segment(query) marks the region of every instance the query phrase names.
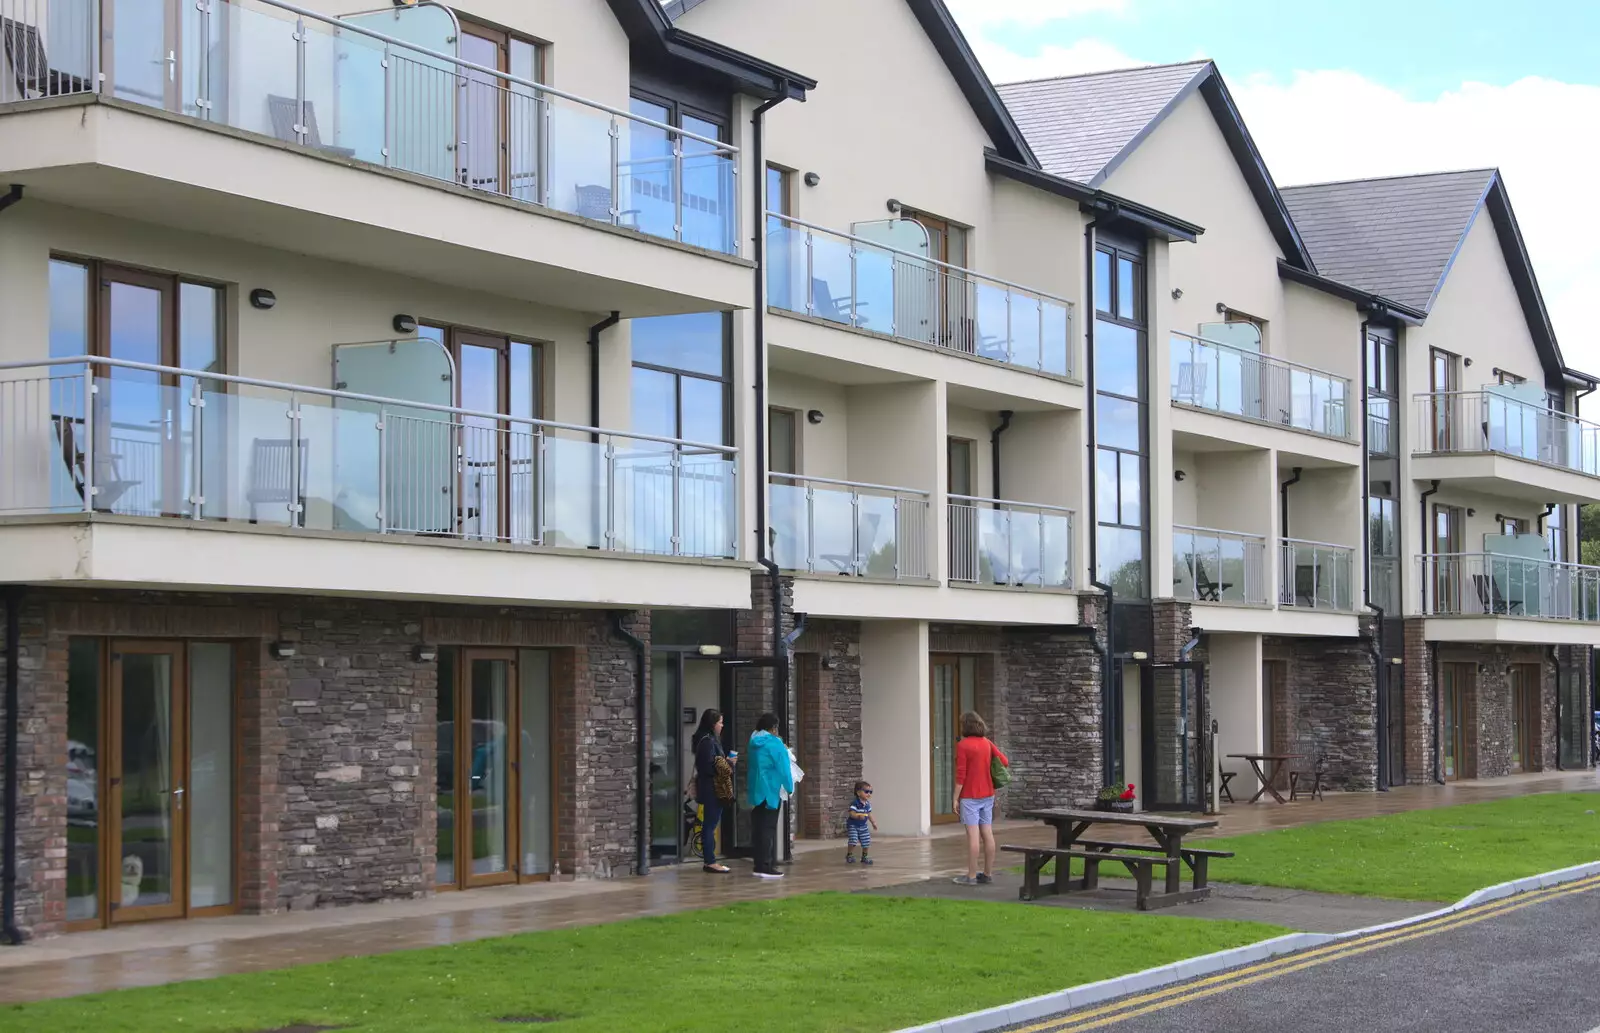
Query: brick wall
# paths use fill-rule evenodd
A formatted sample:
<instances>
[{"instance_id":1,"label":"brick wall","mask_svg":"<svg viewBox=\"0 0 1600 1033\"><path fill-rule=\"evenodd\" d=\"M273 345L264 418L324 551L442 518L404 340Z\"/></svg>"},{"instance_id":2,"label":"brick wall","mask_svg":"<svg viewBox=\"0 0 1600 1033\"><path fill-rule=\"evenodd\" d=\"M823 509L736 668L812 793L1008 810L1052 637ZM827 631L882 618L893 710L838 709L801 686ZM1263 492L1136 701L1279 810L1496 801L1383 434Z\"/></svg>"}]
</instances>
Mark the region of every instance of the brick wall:
<instances>
[{"instance_id":1,"label":"brick wall","mask_svg":"<svg viewBox=\"0 0 1600 1033\"><path fill-rule=\"evenodd\" d=\"M65 757L67 740L67 669L64 655L49 650L50 639L42 607L28 599L19 608L19 673L21 684L17 764L19 781L18 794L17 921L26 936L43 935L55 931L65 919L66 828L67 812ZM0 735L0 764L4 763L5 741ZM0 624L0 648L3 644L5 624Z\"/></svg>"},{"instance_id":2,"label":"brick wall","mask_svg":"<svg viewBox=\"0 0 1600 1033\"><path fill-rule=\"evenodd\" d=\"M1083 806L1091 802L1100 785L1102 760L1101 697L1101 663L1092 636L1104 636L1099 599L1081 596L1081 622L1087 629L1005 628L1003 661L1006 720L1004 735L1012 765L1013 782L1002 795L1002 805L1008 814L1041 806Z\"/></svg>"},{"instance_id":3,"label":"brick wall","mask_svg":"<svg viewBox=\"0 0 1600 1033\"><path fill-rule=\"evenodd\" d=\"M1376 787L1378 770L1377 685L1372 646L1373 620L1363 617L1360 636L1352 639L1322 639L1266 636L1263 641L1264 659L1281 662L1287 685L1282 695L1289 722L1285 744L1292 752L1311 751L1322 754L1326 767L1325 786L1346 790L1371 790Z\"/></svg>"},{"instance_id":4,"label":"brick wall","mask_svg":"<svg viewBox=\"0 0 1600 1033\"><path fill-rule=\"evenodd\" d=\"M797 750L805 777L799 789L799 812L796 824L796 835L813 838L836 838L842 834L843 817L853 793L853 782L862 777L863 761L861 732L862 698L860 647L860 626L858 622L812 620L796 645L795 689L797 698L795 731Z\"/></svg>"},{"instance_id":5,"label":"brick wall","mask_svg":"<svg viewBox=\"0 0 1600 1033\"><path fill-rule=\"evenodd\" d=\"M1424 617L1414 617L1403 620L1403 689L1405 768L1407 784L1426 784L1435 781L1436 749L1434 724L1437 701L1437 688L1433 682L1432 651L1424 636Z\"/></svg>"}]
</instances>

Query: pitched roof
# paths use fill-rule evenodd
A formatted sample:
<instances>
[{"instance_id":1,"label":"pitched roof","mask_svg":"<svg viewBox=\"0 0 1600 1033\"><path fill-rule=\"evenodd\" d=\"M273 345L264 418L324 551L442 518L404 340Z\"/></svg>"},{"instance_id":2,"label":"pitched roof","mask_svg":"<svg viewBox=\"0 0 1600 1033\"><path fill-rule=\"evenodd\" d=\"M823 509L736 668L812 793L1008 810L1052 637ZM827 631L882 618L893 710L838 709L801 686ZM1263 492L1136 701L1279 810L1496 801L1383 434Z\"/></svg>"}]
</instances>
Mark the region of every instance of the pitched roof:
<instances>
[{"instance_id":1,"label":"pitched roof","mask_svg":"<svg viewBox=\"0 0 1600 1033\"><path fill-rule=\"evenodd\" d=\"M606 0L632 45L646 48L672 62L687 66L726 82L734 89L760 96L804 100L806 91L816 86L815 80L677 28L659 0Z\"/></svg>"},{"instance_id":2,"label":"pitched roof","mask_svg":"<svg viewBox=\"0 0 1600 1033\"><path fill-rule=\"evenodd\" d=\"M1027 165L1037 164L1026 138L1018 127L949 11L943 0L905 0L948 69L999 154L1008 159ZM707 0L609 0L615 5L621 3L644 3L654 8L669 24L674 23Z\"/></svg>"},{"instance_id":3,"label":"pitched roof","mask_svg":"<svg viewBox=\"0 0 1600 1033\"><path fill-rule=\"evenodd\" d=\"M1202 95L1283 254L1292 265L1313 273L1316 268L1214 62L1207 60L1028 81L999 86L999 93L1046 171L1099 188L1180 103L1197 90Z\"/></svg>"},{"instance_id":4,"label":"pitched roof","mask_svg":"<svg viewBox=\"0 0 1600 1033\"><path fill-rule=\"evenodd\" d=\"M1281 193L1321 272L1342 282L1380 293L1424 312L1429 311L1452 262L1496 175L1493 168L1285 187Z\"/></svg>"},{"instance_id":5,"label":"pitched roof","mask_svg":"<svg viewBox=\"0 0 1600 1033\"><path fill-rule=\"evenodd\" d=\"M1021 82L999 85L998 92L1027 136L1041 163L1051 172L1093 185L1101 183L1131 144L1177 100L1188 94L1188 88L1211 63L1201 61Z\"/></svg>"}]
</instances>

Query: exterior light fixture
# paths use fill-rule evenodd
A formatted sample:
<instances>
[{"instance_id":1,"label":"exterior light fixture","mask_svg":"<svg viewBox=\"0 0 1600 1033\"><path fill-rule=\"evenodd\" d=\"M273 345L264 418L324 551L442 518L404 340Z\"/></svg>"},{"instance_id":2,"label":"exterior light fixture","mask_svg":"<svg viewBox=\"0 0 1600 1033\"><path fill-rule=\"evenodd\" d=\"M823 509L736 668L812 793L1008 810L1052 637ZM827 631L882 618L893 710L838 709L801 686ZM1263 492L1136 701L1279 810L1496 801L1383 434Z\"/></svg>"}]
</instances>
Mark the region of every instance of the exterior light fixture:
<instances>
[{"instance_id":1,"label":"exterior light fixture","mask_svg":"<svg viewBox=\"0 0 1600 1033\"><path fill-rule=\"evenodd\" d=\"M1397 657L1391 657L1389 661L1391 665L1398 667L1404 664L1403 658Z\"/></svg>"},{"instance_id":2,"label":"exterior light fixture","mask_svg":"<svg viewBox=\"0 0 1600 1033\"><path fill-rule=\"evenodd\" d=\"M715 645L702 645L698 647L699 655L707 657L715 657L720 656L722 652L722 647Z\"/></svg>"},{"instance_id":3,"label":"exterior light fixture","mask_svg":"<svg viewBox=\"0 0 1600 1033\"><path fill-rule=\"evenodd\" d=\"M1180 469L1175 471L1174 475L1175 481L1181 482L1186 479L1186 472Z\"/></svg>"},{"instance_id":4,"label":"exterior light fixture","mask_svg":"<svg viewBox=\"0 0 1600 1033\"><path fill-rule=\"evenodd\" d=\"M807 422L814 425L819 424L824 421L824 415L822 411L815 409L809 409L806 414Z\"/></svg>"},{"instance_id":5,"label":"exterior light fixture","mask_svg":"<svg viewBox=\"0 0 1600 1033\"><path fill-rule=\"evenodd\" d=\"M258 288L251 291L249 295L249 301L252 307L262 310L267 310L273 308L277 300L275 294L271 290Z\"/></svg>"},{"instance_id":6,"label":"exterior light fixture","mask_svg":"<svg viewBox=\"0 0 1600 1033\"><path fill-rule=\"evenodd\" d=\"M898 214L902 212L904 206L897 199L891 198L886 203L887 210L894 214Z\"/></svg>"},{"instance_id":7,"label":"exterior light fixture","mask_svg":"<svg viewBox=\"0 0 1600 1033\"><path fill-rule=\"evenodd\" d=\"M415 318L408 314L397 314L393 317L392 324L393 328L397 333L406 334L414 333L417 329L417 322Z\"/></svg>"},{"instance_id":8,"label":"exterior light fixture","mask_svg":"<svg viewBox=\"0 0 1600 1033\"><path fill-rule=\"evenodd\" d=\"M1173 288L1171 292L1171 296L1173 300L1178 300L1182 298L1184 291L1180 288Z\"/></svg>"},{"instance_id":9,"label":"exterior light fixture","mask_svg":"<svg viewBox=\"0 0 1600 1033\"><path fill-rule=\"evenodd\" d=\"M806 172L803 177L803 181L807 187L816 187L820 182L820 175L815 172Z\"/></svg>"},{"instance_id":10,"label":"exterior light fixture","mask_svg":"<svg viewBox=\"0 0 1600 1033\"><path fill-rule=\"evenodd\" d=\"M269 644L268 649L270 655L275 659L282 660L293 658L297 653L297 646L292 642L276 641Z\"/></svg>"},{"instance_id":11,"label":"exterior light fixture","mask_svg":"<svg viewBox=\"0 0 1600 1033\"><path fill-rule=\"evenodd\" d=\"M420 663L432 662L436 660L438 655L438 648L434 645L420 644L415 646L412 652L413 660Z\"/></svg>"}]
</instances>

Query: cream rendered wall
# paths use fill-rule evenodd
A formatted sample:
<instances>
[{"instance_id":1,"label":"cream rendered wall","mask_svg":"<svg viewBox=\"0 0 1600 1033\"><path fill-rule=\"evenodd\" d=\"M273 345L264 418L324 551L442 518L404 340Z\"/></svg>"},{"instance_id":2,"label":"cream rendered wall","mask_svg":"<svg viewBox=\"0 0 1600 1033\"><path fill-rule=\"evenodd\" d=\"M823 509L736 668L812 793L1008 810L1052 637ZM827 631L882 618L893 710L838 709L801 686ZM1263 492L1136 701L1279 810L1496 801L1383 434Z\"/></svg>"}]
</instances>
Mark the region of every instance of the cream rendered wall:
<instances>
[{"instance_id":1,"label":"cream rendered wall","mask_svg":"<svg viewBox=\"0 0 1600 1033\"><path fill-rule=\"evenodd\" d=\"M1080 412L1016 412L1011 425L1001 438L1001 493L1005 499L1076 509L1081 513L1085 447L1082 430L1083 416Z\"/></svg>"},{"instance_id":2,"label":"cream rendered wall","mask_svg":"<svg viewBox=\"0 0 1600 1033\"><path fill-rule=\"evenodd\" d=\"M1360 548L1362 491L1359 468L1331 469L1303 470L1301 480L1288 489L1289 533L1292 538ZM1292 470L1286 461L1280 460L1278 471L1280 483L1292 477Z\"/></svg>"},{"instance_id":3,"label":"cream rendered wall","mask_svg":"<svg viewBox=\"0 0 1600 1033\"><path fill-rule=\"evenodd\" d=\"M1198 470L1189 470L1189 475L1198 482L1196 489L1198 525L1208 528L1271 536L1275 533L1274 511L1275 487L1271 479L1272 462L1270 453L1262 451L1209 453L1196 455Z\"/></svg>"},{"instance_id":4,"label":"cream rendered wall","mask_svg":"<svg viewBox=\"0 0 1600 1033\"><path fill-rule=\"evenodd\" d=\"M993 428L999 424L999 415L951 404L947 408L947 437L970 440L973 460L971 495L987 497L993 494L993 465L990 438ZM1002 442L1007 442L1009 431L1002 438Z\"/></svg>"},{"instance_id":5,"label":"cream rendered wall","mask_svg":"<svg viewBox=\"0 0 1600 1033\"><path fill-rule=\"evenodd\" d=\"M1182 101L1104 183L1105 189L1204 226L1205 232L1196 243L1172 246L1170 280L1155 296L1163 307L1170 305L1171 329L1194 335L1199 323L1218 321L1218 302L1268 322L1265 346L1270 353L1287 356L1287 341L1278 340L1285 314L1284 293L1275 262L1282 255L1203 97L1197 92ZM1163 398L1167 395L1166 366L1154 367ZM1172 287L1183 290L1182 299L1170 300Z\"/></svg>"},{"instance_id":6,"label":"cream rendered wall","mask_svg":"<svg viewBox=\"0 0 1600 1033\"><path fill-rule=\"evenodd\" d=\"M1212 716L1218 726L1217 750L1224 769L1238 771L1229 788L1236 801L1246 800L1260 785L1245 761L1227 759L1227 754L1259 752L1264 741L1261 689L1262 665L1262 640L1260 635L1240 634L1211 634L1206 637L1208 661L1208 693Z\"/></svg>"},{"instance_id":7,"label":"cream rendered wall","mask_svg":"<svg viewBox=\"0 0 1600 1033\"><path fill-rule=\"evenodd\" d=\"M1359 419L1363 345L1361 331L1362 317L1353 303L1296 283L1283 282L1287 327L1287 348L1279 354L1292 361L1348 378L1351 382L1349 420Z\"/></svg>"},{"instance_id":8,"label":"cream rendered wall","mask_svg":"<svg viewBox=\"0 0 1600 1033\"><path fill-rule=\"evenodd\" d=\"M1171 298L1174 255L1196 245L1152 240L1146 245L1148 325L1149 476L1148 480L1149 542L1152 598L1171 597L1171 572L1174 568L1173 545L1170 530L1175 521L1173 496L1174 474L1173 410L1170 404L1171 332L1175 327L1175 301Z\"/></svg>"},{"instance_id":9,"label":"cream rendered wall","mask_svg":"<svg viewBox=\"0 0 1600 1033\"><path fill-rule=\"evenodd\" d=\"M928 624L917 621L864 621L861 628L861 656L863 777L874 784L874 814L881 832L887 835L926 835L931 824L931 785L928 640Z\"/></svg>"},{"instance_id":10,"label":"cream rendered wall","mask_svg":"<svg viewBox=\"0 0 1600 1033\"><path fill-rule=\"evenodd\" d=\"M1013 181L991 176L992 204L989 223L977 230L977 270L1075 302L1082 300L1084 234L1088 219L1076 204ZM1083 376L1082 318L1087 309L1084 304L1073 304L1074 338L1073 368L1078 380Z\"/></svg>"},{"instance_id":11,"label":"cream rendered wall","mask_svg":"<svg viewBox=\"0 0 1600 1033\"><path fill-rule=\"evenodd\" d=\"M1173 525L1199 526L1199 491L1203 467L1197 453L1182 452L1174 450L1172 454L1174 470L1185 471L1185 478L1182 482L1172 481L1170 492Z\"/></svg>"},{"instance_id":12,"label":"cream rendered wall","mask_svg":"<svg viewBox=\"0 0 1600 1033\"><path fill-rule=\"evenodd\" d=\"M769 401L772 406L795 410L799 414L796 421L799 437L799 465L802 474L839 480L849 479L849 459L850 407L847 387L783 371L772 371L769 376ZM816 424L807 423L806 413L814 409L823 414L823 422Z\"/></svg>"},{"instance_id":13,"label":"cream rendered wall","mask_svg":"<svg viewBox=\"0 0 1600 1033\"><path fill-rule=\"evenodd\" d=\"M945 425L943 385L934 383L853 386L847 389L850 430L847 445L849 480L943 492L944 448L930 447L930 442L943 442Z\"/></svg>"}]
</instances>

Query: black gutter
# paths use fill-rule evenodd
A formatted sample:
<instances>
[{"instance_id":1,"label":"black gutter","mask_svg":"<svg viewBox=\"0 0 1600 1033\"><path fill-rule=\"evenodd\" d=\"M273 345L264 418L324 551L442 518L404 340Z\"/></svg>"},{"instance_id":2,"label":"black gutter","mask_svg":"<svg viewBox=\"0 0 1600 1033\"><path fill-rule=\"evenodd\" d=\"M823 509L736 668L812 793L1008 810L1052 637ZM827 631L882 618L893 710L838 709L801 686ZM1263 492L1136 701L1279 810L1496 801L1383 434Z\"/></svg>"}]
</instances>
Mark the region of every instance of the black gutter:
<instances>
[{"instance_id":1,"label":"black gutter","mask_svg":"<svg viewBox=\"0 0 1600 1033\"><path fill-rule=\"evenodd\" d=\"M1000 424L991 430L992 490L993 498L998 501L1003 498L1001 490L1001 451L1000 440L1001 436L1011 425L1015 412L1011 410L1000 410L998 414L1001 420Z\"/></svg>"},{"instance_id":2,"label":"black gutter","mask_svg":"<svg viewBox=\"0 0 1600 1033\"><path fill-rule=\"evenodd\" d=\"M1323 275L1302 269L1280 258L1277 263L1280 278L1301 284L1342 299L1355 303L1373 316L1380 318L1390 316L1415 326L1426 320L1426 312L1399 303L1380 295L1371 293L1334 280Z\"/></svg>"},{"instance_id":3,"label":"black gutter","mask_svg":"<svg viewBox=\"0 0 1600 1033\"><path fill-rule=\"evenodd\" d=\"M23 589L19 586L8 586L5 591L6 613L5 638L5 746L3 810L4 833L3 858L0 862L0 938L13 947L22 944L25 938L16 922L18 827L18 750L20 718L19 654L20 612Z\"/></svg>"},{"instance_id":4,"label":"black gutter","mask_svg":"<svg viewBox=\"0 0 1600 1033\"><path fill-rule=\"evenodd\" d=\"M1389 718L1388 684L1390 671L1385 655L1385 609L1373 602L1371 592L1372 568L1370 528L1363 536L1363 604L1377 614L1374 648L1374 679L1376 698L1377 757L1378 769L1376 785L1380 792L1390 789L1388 724ZM1360 325L1360 337L1362 364L1361 399L1362 496L1364 513L1370 512L1371 486L1370 463L1370 394L1367 386L1370 382L1368 338L1369 319L1363 319Z\"/></svg>"},{"instance_id":5,"label":"black gutter","mask_svg":"<svg viewBox=\"0 0 1600 1033\"><path fill-rule=\"evenodd\" d=\"M1542 536L1545 531L1545 522L1552 513L1557 507L1557 503L1547 503L1545 510L1537 517L1537 523L1538 533Z\"/></svg>"},{"instance_id":6,"label":"black gutter","mask_svg":"<svg viewBox=\"0 0 1600 1033\"><path fill-rule=\"evenodd\" d=\"M600 409L600 334L620 323L620 313L614 309L607 317L589 328L588 337L590 364L590 425L596 429L602 425ZM597 430L591 433L591 443L599 443L600 436Z\"/></svg>"},{"instance_id":7,"label":"black gutter","mask_svg":"<svg viewBox=\"0 0 1600 1033\"><path fill-rule=\"evenodd\" d=\"M1107 601L1104 616L1105 644L1101 647L1099 635L1089 636L1101 660L1102 785L1110 786L1113 781L1115 763L1112 754L1115 739L1113 687L1114 625L1112 615L1114 592L1112 586L1098 579L1097 519L1098 509L1097 477L1095 471L1097 440L1095 425L1097 416L1094 313L1085 320L1086 346L1086 434L1088 463L1088 558L1089 584L1103 592ZM1096 232L1100 219L1090 220L1085 232L1085 298L1094 299L1094 272L1096 249Z\"/></svg>"},{"instance_id":8,"label":"black gutter","mask_svg":"<svg viewBox=\"0 0 1600 1033\"><path fill-rule=\"evenodd\" d=\"M1203 227L1103 190L1060 177L1006 158L988 148L985 153L986 166L990 171L1015 181L1076 202L1087 210L1136 225L1160 235L1169 242L1193 242L1205 231Z\"/></svg>"},{"instance_id":9,"label":"black gutter","mask_svg":"<svg viewBox=\"0 0 1600 1033\"><path fill-rule=\"evenodd\" d=\"M1288 488L1299 482L1302 476L1302 468L1297 466L1292 468L1292 477L1280 483L1280 539L1288 539L1290 527L1288 504Z\"/></svg>"},{"instance_id":10,"label":"black gutter","mask_svg":"<svg viewBox=\"0 0 1600 1033\"><path fill-rule=\"evenodd\" d=\"M636 662L635 677L636 713L638 717L637 754L636 758L638 786L637 798L636 863L636 875L643 876L649 875L651 835L650 825L649 708L646 687L647 648L644 642L630 632L624 625L624 611L614 611L613 616L613 631L633 647Z\"/></svg>"},{"instance_id":11,"label":"black gutter","mask_svg":"<svg viewBox=\"0 0 1600 1033\"><path fill-rule=\"evenodd\" d=\"M12 184L6 194L0 196L0 211L3 211L21 200L24 193L24 187L19 184Z\"/></svg>"}]
</instances>

